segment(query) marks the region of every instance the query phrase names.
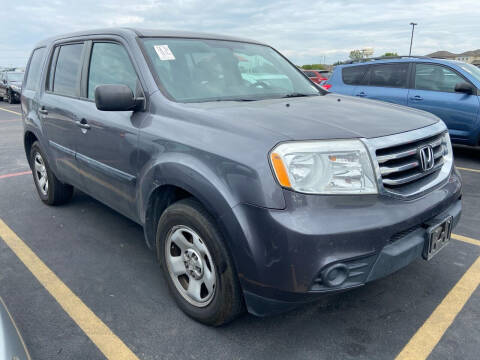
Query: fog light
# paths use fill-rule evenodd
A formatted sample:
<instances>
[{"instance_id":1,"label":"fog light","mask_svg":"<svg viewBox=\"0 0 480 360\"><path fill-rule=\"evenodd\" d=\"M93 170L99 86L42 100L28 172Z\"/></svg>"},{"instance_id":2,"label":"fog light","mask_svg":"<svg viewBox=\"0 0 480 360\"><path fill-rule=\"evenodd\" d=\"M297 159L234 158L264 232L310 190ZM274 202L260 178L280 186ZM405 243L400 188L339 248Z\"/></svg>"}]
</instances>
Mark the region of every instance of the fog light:
<instances>
[{"instance_id":1,"label":"fog light","mask_svg":"<svg viewBox=\"0 0 480 360\"><path fill-rule=\"evenodd\" d=\"M345 264L336 264L331 266L324 270L323 270L321 275L324 284L330 287L334 287L339 286L344 283L347 279L349 274L349 269Z\"/></svg>"}]
</instances>

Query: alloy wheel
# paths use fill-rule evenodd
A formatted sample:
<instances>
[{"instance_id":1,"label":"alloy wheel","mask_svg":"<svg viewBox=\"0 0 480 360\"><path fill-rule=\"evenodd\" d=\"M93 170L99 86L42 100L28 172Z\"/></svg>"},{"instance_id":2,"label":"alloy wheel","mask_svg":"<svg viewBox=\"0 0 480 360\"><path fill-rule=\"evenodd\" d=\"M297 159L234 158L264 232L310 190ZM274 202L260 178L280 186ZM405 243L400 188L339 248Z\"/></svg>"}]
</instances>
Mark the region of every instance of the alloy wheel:
<instances>
[{"instance_id":1,"label":"alloy wheel","mask_svg":"<svg viewBox=\"0 0 480 360\"><path fill-rule=\"evenodd\" d=\"M42 195L47 196L48 194L48 176L47 171L44 160L43 159L40 153L37 152L34 157L34 173L35 179L42 194Z\"/></svg>"}]
</instances>

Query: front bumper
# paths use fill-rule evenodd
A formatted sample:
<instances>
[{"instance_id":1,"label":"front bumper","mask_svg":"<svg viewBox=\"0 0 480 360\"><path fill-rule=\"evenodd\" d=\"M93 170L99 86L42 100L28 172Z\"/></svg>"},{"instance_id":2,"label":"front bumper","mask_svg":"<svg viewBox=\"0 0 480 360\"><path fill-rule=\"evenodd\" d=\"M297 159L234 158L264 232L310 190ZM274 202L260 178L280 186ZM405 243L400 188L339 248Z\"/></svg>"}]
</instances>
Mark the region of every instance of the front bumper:
<instances>
[{"instance_id":1,"label":"front bumper","mask_svg":"<svg viewBox=\"0 0 480 360\"><path fill-rule=\"evenodd\" d=\"M248 310L255 315L266 315L287 310L299 304L317 299L321 294L354 288L394 272L422 256L427 224L435 219L454 217L453 225L457 225L461 212L461 183L457 173L453 171L447 183L420 198L413 200L402 200L380 195L350 196L324 196L308 195L285 191L286 210L274 210L245 205L235 206L234 211L242 230L233 243L233 251ZM325 281L325 271L338 264L347 267L349 277L339 286Z\"/></svg>"}]
</instances>

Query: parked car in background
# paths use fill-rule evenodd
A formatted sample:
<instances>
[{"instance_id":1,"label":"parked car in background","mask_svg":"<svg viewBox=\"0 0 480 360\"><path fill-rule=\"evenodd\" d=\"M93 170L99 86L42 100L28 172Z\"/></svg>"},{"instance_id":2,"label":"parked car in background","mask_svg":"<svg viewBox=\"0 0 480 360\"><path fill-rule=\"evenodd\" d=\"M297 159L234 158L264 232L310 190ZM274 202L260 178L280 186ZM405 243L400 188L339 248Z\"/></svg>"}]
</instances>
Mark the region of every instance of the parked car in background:
<instances>
[{"instance_id":1,"label":"parked car in background","mask_svg":"<svg viewBox=\"0 0 480 360\"><path fill-rule=\"evenodd\" d=\"M147 246L156 253L172 296L180 308L192 318L210 325L222 325L245 311L264 316L288 310L328 293L355 288L398 270L418 258L429 259L449 242L451 232L461 214L461 180L453 164L453 152L445 124L434 115L384 103L330 94L312 83L295 66L273 48L253 40L208 34L121 28L79 32L52 38L37 44L30 58L21 99L25 150L39 197L47 206L69 202L76 187L143 226Z\"/></svg>"},{"instance_id":2,"label":"parked car in background","mask_svg":"<svg viewBox=\"0 0 480 360\"><path fill-rule=\"evenodd\" d=\"M329 80L328 79L331 73L327 70L305 70L301 69L310 80L317 84L319 84L323 81Z\"/></svg>"},{"instance_id":3,"label":"parked car in background","mask_svg":"<svg viewBox=\"0 0 480 360\"><path fill-rule=\"evenodd\" d=\"M16 103L20 101L20 97L22 84L24 75L24 72L4 71L0 73L0 99L8 102L9 103Z\"/></svg>"},{"instance_id":4,"label":"parked car in background","mask_svg":"<svg viewBox=\"0 0 480 360\"><path fill-rule=\"evenodd\" d=\"M382 59L336 66L330 79L325 82L324 87L331 92L365 98L385 101L407 106L429 112L441 118L446 124L449 130L452 142L475 146L480 144L480 69L473 65L459 61L420 57L399 57L392 59Z\"/></svg>"}]
</instances>

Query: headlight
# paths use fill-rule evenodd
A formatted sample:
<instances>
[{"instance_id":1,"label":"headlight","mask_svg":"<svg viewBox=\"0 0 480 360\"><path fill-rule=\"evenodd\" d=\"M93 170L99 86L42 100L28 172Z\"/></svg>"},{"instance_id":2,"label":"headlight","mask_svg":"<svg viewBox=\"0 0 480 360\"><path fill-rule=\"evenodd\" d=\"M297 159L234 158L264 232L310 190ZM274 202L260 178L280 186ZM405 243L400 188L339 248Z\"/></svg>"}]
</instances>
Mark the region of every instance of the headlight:
<instances>
[{"instance_id":1,"label":"headlight","mask_svg":"<svg viewBox=\"0 0 480 360\"><path fill-rule=\"evenodd\" d=\"M21 87L20 87L16 85L11 85L11 88L16 91L19 92L21 91Z\"/></svg>"},{"instance_id":2,"label":"headlight","mask_svg":"<svg viewBox=\"0 0 480 360\"><path fill-rule=\"evenodd\" d=\"M283 143L274 148L270 155L271 163L278 181L282 186L302 193L323 194L377 194L377 189L375 175L369 155L363 143L358 140L331 140L327 141L308 141Z\"/></svg>"}]
</instances>

